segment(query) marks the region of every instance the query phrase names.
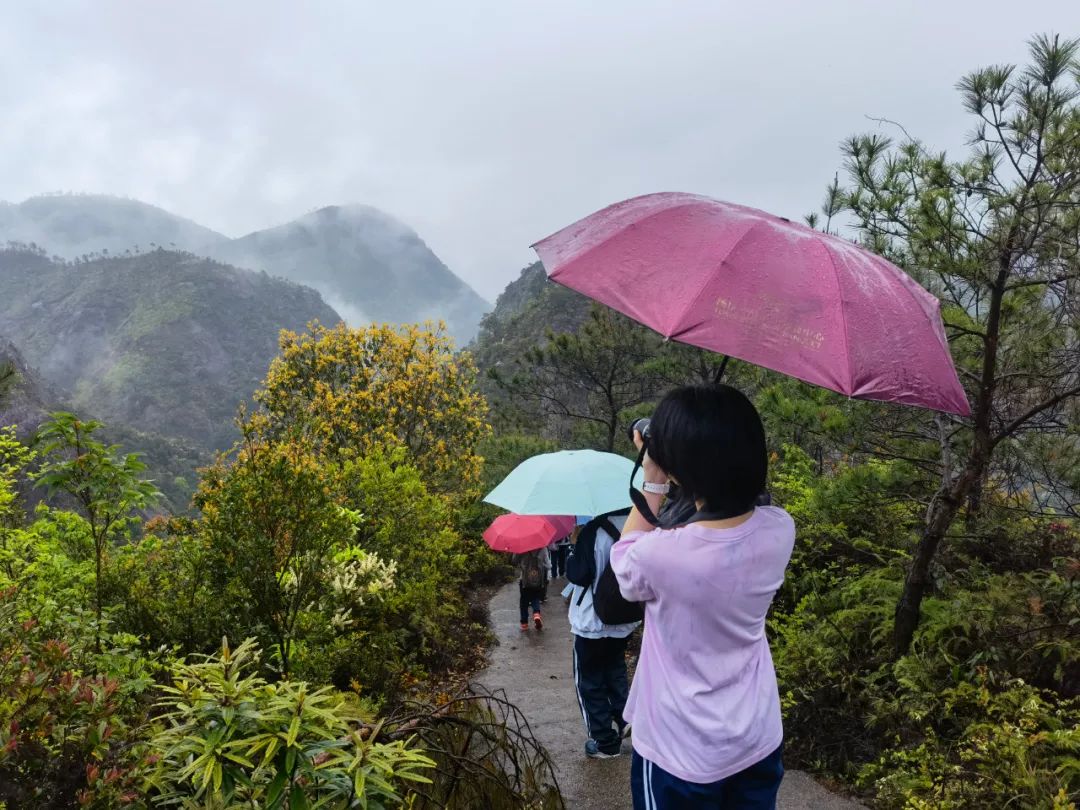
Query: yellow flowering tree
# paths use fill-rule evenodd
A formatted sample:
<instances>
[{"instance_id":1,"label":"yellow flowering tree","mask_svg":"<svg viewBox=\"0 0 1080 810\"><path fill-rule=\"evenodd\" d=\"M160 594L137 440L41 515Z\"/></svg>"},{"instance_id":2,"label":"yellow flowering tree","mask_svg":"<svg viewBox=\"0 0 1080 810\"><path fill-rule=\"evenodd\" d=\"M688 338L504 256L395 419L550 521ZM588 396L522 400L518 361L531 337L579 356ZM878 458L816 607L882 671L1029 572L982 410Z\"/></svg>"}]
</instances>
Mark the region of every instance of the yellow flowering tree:
<instances>
[{"instance_id":1,"label":"yellow flowering tree","mask_svg":"<svg viewBox=\"0 0 1080 810\"><path fill-rule=\"evenodd\" d=\"M488 434L487 402L475 389L476 368L469 354L456 354L443 325L376 325L355 329L340 324L330 329L313 322L305 333L281 332L279 356L273 361L262 390L255 394L270 434L300 430L323 452L347 458L362 456L375 449L405 448L408 463L418 469L431 489L442 492L475 490L483 461L476 451L477 443Z\"/></svg>"}]
</instances>

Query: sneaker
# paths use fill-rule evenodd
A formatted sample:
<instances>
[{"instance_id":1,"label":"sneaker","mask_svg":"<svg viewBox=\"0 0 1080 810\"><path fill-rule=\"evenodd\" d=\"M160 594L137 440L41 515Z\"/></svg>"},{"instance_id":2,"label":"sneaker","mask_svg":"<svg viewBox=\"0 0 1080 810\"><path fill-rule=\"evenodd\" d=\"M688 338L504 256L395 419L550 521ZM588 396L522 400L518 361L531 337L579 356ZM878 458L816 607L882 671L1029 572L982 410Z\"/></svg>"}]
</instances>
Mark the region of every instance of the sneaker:
<instances>
[{"instance_id":1,"label":"sneaker","mask_svg":"<svg viewBox=\"0 0 1080 810\"><path fill-rule=\"evenodd\" d=\"M524 622L520 624L520 629L523 633L529 630L529 624L526 622Z\"/></svg>"},{"instance_id":2,"label":"sneaker","mask_svg":"<svg viewBox=\"0 0 1080 810\"><path fill-rule=\"evenodd\" d=\"M605 759L617 757L621 755L621 750L603 751L595 740L589 738L585 745L585 752L587 757L597 759Z\"/></svg>"},{"instance_id":3,"label":"sneaker","mask_svg":"<svg viewBox=\"0 0 1080 810\"><path fill-rule=\"evenodd\" d=\"M539 631L543 629L543 621L540 612L533 613L533 622L535 629Z\"/></svg>"}]
</instances>

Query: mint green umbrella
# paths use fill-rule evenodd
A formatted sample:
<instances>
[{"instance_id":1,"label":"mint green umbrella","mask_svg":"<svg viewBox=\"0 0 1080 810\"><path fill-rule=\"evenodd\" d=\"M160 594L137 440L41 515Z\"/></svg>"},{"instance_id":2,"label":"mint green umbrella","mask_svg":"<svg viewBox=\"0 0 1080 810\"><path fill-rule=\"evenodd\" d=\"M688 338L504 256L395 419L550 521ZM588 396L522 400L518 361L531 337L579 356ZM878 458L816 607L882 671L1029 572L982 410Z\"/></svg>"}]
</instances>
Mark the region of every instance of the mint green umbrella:
<instances>
[{"instance_id":1,"label":"mint green umbrella","mask_svg":"<svg viewBox=\"0 0 1080 810\"><path fill-rule=\"evenodd\" d=\"M493 490L483 499L487 502L519 514L548 515L598 515L631 506L629 494L630 478L634 465L629 459L615 454L590 450L573 450L537 455L521 463Z\"/></svg>"}]
</instances>

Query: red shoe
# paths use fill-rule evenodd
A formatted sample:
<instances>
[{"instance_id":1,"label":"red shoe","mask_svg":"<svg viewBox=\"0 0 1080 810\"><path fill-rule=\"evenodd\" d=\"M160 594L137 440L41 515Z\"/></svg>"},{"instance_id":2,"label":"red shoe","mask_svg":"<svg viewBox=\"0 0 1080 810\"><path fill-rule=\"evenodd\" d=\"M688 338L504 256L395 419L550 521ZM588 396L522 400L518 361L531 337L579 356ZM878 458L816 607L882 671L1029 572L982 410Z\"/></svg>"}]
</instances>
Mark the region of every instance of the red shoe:
<instances>
[{"instance_id":1,"label":"red shoe","mask_svg":"<svg viewBox=\"0 0 1080 810\"><path fill-rule=\"evenodd\" d=\"M539 631L543 629L543 621L540 612L533 613L533 622L535 629Z\"/></svg>"},{"instance_id":2,"label":"red shoe","mask_svg":"<svg viewBox=\"0 0 1080 810\"><path fill-rule=\"evenodd\" d=\"M524 622L520 624L520 631L525 632L529 630L529 627L528 623Z\"/></svg>"}]
</instances>

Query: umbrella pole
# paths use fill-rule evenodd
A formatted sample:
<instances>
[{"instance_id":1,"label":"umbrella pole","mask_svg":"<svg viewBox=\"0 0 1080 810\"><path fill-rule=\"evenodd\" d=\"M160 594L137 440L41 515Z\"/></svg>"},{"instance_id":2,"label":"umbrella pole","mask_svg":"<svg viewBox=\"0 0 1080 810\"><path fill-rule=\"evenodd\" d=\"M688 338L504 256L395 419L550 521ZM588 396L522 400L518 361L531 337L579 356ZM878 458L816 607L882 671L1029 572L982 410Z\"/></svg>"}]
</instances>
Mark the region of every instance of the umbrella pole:
<instances>
[{"instance_id":1,"label":"umbrella pole","mask_svg":"<svg viewBox=\"0 0 1080 810\"><path fill-rule=\"evenodd\" d=\"M722 359L721 363L714 376L713 384L720 384L727 366L730 359L730 355L724 355Z\"/></svg>"}]
</instances>

